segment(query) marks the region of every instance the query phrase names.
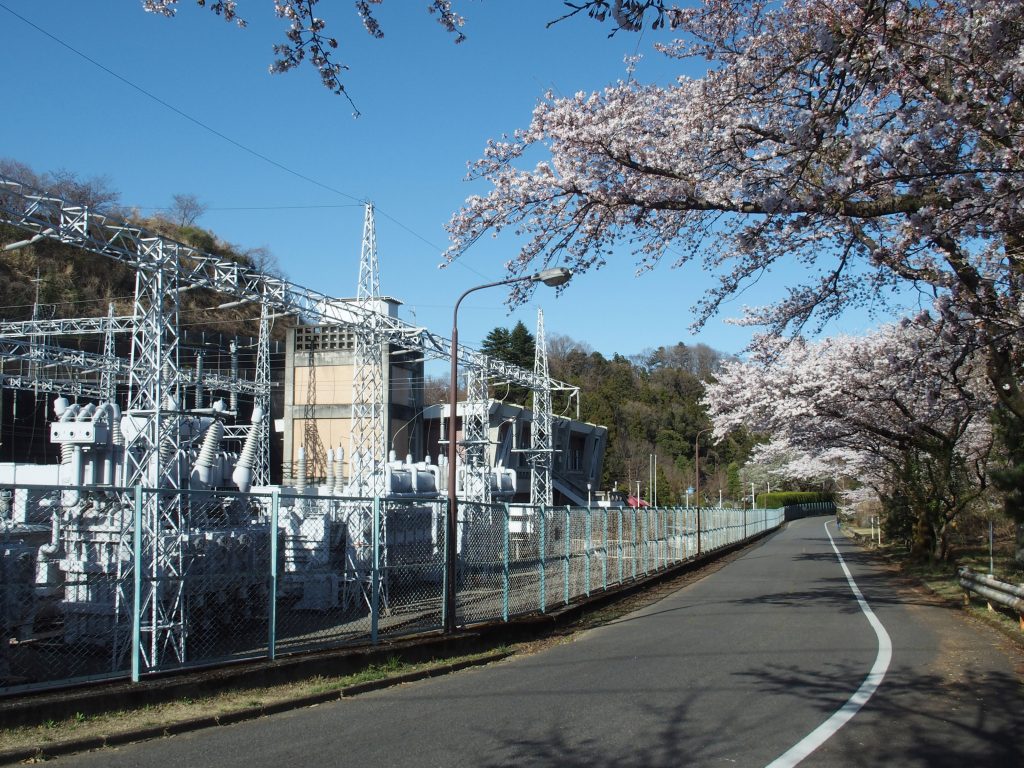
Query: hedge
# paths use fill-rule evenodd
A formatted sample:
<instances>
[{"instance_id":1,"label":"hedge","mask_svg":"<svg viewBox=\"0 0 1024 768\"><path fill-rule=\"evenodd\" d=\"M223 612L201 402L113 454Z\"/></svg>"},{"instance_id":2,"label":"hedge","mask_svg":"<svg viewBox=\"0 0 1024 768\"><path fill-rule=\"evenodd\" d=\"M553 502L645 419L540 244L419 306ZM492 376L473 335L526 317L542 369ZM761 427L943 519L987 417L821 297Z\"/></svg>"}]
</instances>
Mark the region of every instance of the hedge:
<instances>
[{"instance_id":1,"label":"hedge","mask_svg":"<svg viewBox=\"0 0 1024 768\"><path fill-rule=\"evenodd\" d=\"M775 509L790 506L819 502L834 502L834 494L830 493L786 491L757 494L756 499L757 507Z\"/></svg>"}]
</instances>

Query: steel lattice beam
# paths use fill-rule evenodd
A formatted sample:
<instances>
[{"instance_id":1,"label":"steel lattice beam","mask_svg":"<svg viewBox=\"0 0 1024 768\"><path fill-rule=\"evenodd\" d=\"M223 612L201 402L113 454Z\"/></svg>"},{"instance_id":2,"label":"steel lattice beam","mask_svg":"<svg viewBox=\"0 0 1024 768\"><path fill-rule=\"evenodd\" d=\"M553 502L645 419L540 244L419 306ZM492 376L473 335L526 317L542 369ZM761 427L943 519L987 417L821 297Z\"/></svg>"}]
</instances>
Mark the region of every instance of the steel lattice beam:
<instances>
[{"instance_id":1,"label":"steel lattice beam","mask_svg":"<svg viewBox=\"0 0 1024 768\"><path fill-rule=\"evenodd\" d=\"M0 321L0 338L13 338L27 336L94 335L105 334L109 331L115 333L131 333L134 319L132 316L107 316L105 317L15 321Z\"/></svg>"},{"instance_id":2,"label":"steel lattice beam","mask_svg":"<svg viewBox=\"0 0 1024 768\"><path fill-rule=\"evenodd\" d=\"M356 325L369 319L369 311L352 303L347 304L342 318L332 309L336 299L327 295L150 233L145 230L47 195L0 173L0 222L114 259L140 270L153 269L158 265L175 273L177 285L207 288L244 301L265 302L274 313L295 315L306 323ZM481 372L487 380L506 381L532 390L545 389L576 392L578 387L553 380L544 380L533 372L486 356L477 350L460 345L457 355L464 366ZM381 317L381 330L384 342L441 359L451 359L451 340L387 315Z\"/></svg>"},{"instance_id":3,"label":"steel lattice beam","mask_svg":"<svg viewBox=\"0 0 1024 768\"><path fill-rule=\"evenodd\" d=\"M24 340L0 338L0 360L9 360L31 362L41 367L60 366L99 376L111 366L115 374L123 379L130 366L128 361L91 352L70 349ZM256 398L269 397L269 382L252 381L234 378L213 372L202 372L181 368L178 373L178 385L188 386L201 382L204 389L250 395ZM19 376L26 381L32 377ZM70 394L72 390L60 390Z\"/></svg>"},{"instance_id":4,"label":"steel lattice beam","mask_svg":"<svg viewBox=\"0 0 1024 768\"><path fill-rule=\"evenodd\" d=\"M37 376L25 376L0 373L0 387L7 389L41 392L52 394L94 398L100 400L104 398L104 391L101 384L85 381L80 378L70 379L54 379Z\"/></svg>"}]
</instances>

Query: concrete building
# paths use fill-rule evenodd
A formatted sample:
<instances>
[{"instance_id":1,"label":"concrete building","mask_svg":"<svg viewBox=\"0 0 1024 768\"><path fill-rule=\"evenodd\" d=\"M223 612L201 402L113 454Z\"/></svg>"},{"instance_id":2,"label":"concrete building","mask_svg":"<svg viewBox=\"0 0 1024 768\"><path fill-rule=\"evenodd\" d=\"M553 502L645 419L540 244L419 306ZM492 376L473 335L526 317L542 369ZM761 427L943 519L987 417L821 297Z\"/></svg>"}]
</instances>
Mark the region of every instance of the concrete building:
<instances>
[{"instance_id":1,"label":"concrete building","mask_svg":"<svg viewBox=\"0 0 1024 768\"><path fill-rule=\"evenodd\" d=\"M306 448L307 474L310 480L322 480L326 474L325 454L328 449L342 448L345 452L345 477L349 476L348 454L351 429L355 342L355 335L349 327L334 325L301 325L289 330L286 345L283 418L279 427L283 434L283 474L286 479L292 478L301 445ZM389 346L383 353L384 431L387 443L399 456L423 454L423 442L418 420L422 410L423 359L414 352ZM395 317L401 302L391 298L381 298L382 310ZM338 302L339 320L344 316L344 302Z\"/></svg>"},{"instance_id":2,"label":"concrete building","mask_svg":"<svg viewBox=\"0 0 1024 768\"><path fill-rule=\"evenodd\" d=\"M570 419L556 417L553 421L552 487L554 492L553 504L584 506L596 496L600 483L608 432L606 427ZM488 403L488 443L487 454L490 466L513 470L516 476L516 493L510 501L530 502L530 431L533 420L533 412L523 407L491 399ZM427 453L434 461L446 451L448 405L432 405L425 408L423 429Z\"/></svg>"},{"instance_id":3,"label":"concrete building","mask_svg":"<svg viewBox=\"0 0 1024 768\"><path fill-rule=\"evenodd\" d=\"M283 475L286 482L293 478L300 447L305 447L308 481L320 481L326 477L326 450L345 450L345 478L350 477L349 455L356 334L346 325L301 325L289 330L286 344L283 417L278 429L283 433ZM384 433L386 444L401 460L410 454L415 462L429 457L431 464L439 464L446 453L448 405L423 405L424 361L413 351L390 347L383 353ZM598 492L607 440L607 427L557 417L553 420L552 486L556 504L586 505ZM491 467L514 471L516 492L511 500L524 503L530 501L530 431L534 415L529 409L495 400L488 401L488 443L486 455ZM400 302L392 298L381 298L380 311L396 317ZM345 319L345 301L338 301L331 310L341 319Z\"/></svg>"}]
</instances>

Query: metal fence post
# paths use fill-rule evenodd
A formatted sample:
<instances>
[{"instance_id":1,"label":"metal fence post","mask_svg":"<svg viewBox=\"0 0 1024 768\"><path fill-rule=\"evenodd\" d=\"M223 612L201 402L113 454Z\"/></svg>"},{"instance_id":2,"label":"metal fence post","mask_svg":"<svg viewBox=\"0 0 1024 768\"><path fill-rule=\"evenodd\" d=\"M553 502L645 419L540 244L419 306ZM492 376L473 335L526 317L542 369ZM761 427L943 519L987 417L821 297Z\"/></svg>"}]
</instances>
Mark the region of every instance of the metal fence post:
<instances>
[{"instance_id":1,"label":"metal fence post","mask_svg":"<svg viewBox=\"0 0 1024 768\"><path fill-rule=\"evenodd\" d=\"M670 511L670 519L671 537L670 554L673 565L681 561L681 550L679 532L679 516L677 507L672 507Z\"/></svg>"},{"instance_id":2,"label":"metal fence post","mask_svg":"<svg viewBox=\"0 0 1024 768\"><path fill-rule=\"evenodd\" d=\"M656 508L655 512L658 531L658 550L660 567L667 568L668 564L667 535L667 524L665 514L660 508Z\"/></svg>"},{"instance_id":3,"label":"metal fence post","mask_svg":"<svg viewBox=\"0 0 1024 768\"><path fill-rule=\"evenodd\" d=\"M632 550L631 565L632 579L635 580L637 575L637 554L636 550L637 544L637 519L639 512L639 507L633 509L633 512L631 516L632 532L631 540L633 546Z\"/></svg>"},{"instance_id":4,"label":"metal fence post","mask_svg":"<svg viewBox=\"0 0 1024 768\"><path fill-rule=\"evenodd\" d=\"M603 547L602 570L602 576L603 588L606 592L608 586L607 575L608 541L608 508L602 508L603 518Z\"/></svg>"},{"instance_id":5,"label":"metal fence post","mask_svg":"<svg viewBox=\"0 0 1024 768\"><path fill-rule=\"evenodd\" d=\"M569 573L571 553L571 515L569 506L567 505L565 510L564 551L564 562L563 566L564 586L564 604L570 603L570 580Z\"/></svg>"},{"instance_id":6,"label":"metal fence post","mask_svg":"<svg viewBox=\"0 0 1024 768\"><path fill-rule=\"evenodd\" d=\"M695 515L696 517L696 556L699 558L702 552L701 531L702 524L701 509L698 502Z\"/></svg>"},{"instance_id":7,"label":"metal fence post","mask_svg":"<svg viewBox=\"0 0 1024 768\"><path fill-rule=\"evenodd\" d=\"M622 509L620 508L617 513L617 531L618 553L618 582L620 585L623 581L624 576L623 569L623 540Z\"/></svg>"},{"instance_id":8,"label":"metal fence post","mask_svg":"<svg viewBox=\"0 0 1024 768\"><path fill-rule=\"evenodd\" d=\"M451 528L449 521L449 517L451 514L451 504L445 503L440 507L444 512L444 537L443 558L442 581L442 596L441 625L446 631L449 626L447 619L447 613L449 606L449 602L455 603L448 599L448 584L449 576L453 570L449 565L449 557L451 557L450 537L449 532Z\"/></svg>"},{"instance_id":9,"label":"metal fence post","mask_svg":"<svg viewBox=\"0 0 1024 768\"><path fill-rule=\"evenodd\" d=\"M134 561L133 580L132 636L131 643L131 678L133 682L138 682L140 678L141 654L141 610L142 588L142 525L143 489L141 485L136 485L134 491L133 538L133 557Z\"/></svg>"},{"instance_id":10,"label":"metal fence post","mask_svg":"<svg viewBox=\"0 0 1024 768\"><path fill-rule=\"evenodd\" d=\"M545 583L546 545L545 537L546 529L546 521L545 507L542 503L539 508L539 589L540 613L546 612L546 581Z\"/></svg>"},{"instance_id":11,"label":"metal fence post","mask_svg":"<svg viewBox=\"0 0 1024 768\"><path fill-rule=\"evenodd\" d=\"M270 554L268 596L268 658L274 661L276 654L276 610L278 555L278 531L280 496L280 489L275 487L271 494Z\"/></svg>"},{"instance_id":12,"label":"metal fence post","mask_svg":"<svg viewBox=\"0 0 1024 768\"><path fill-rule=\"evenodd\" d=\"M650 540L649 511L645 508L638 508L638 513L640 521L641 563L641 568L644 575L648 574L650 569L650 558L649 554L650 546Z\"/></svg>"},{"instance_id":13,"label":"metal fence post","mask_svg":"<svg viewBox=\"0 0 1024 768\"><path fill-rule=\"evenodd\" d=\"M585 592L588 597L591 595L591 560L592 538L592 510L588 507L586 511L585 525L586 545L586 555L585 559L586 567Z\"/></svg>"},{"instance_id":14,"label":"metal fence post","mask_svg":"<svg viewBox=\"0 0 1024 768\"><path fill-rule=\"evenodd\" d=\"M374 496L372 503L372 542L373 552L371 594L371 643L375 645L378 641L379 617L380 581L380 553L381 549L380 538L380 497Z\"/></svg>"},{"instance_id":15,"label":"metal fence post","mask_svg":"<svg viewBox=\"0 0 1024 768\"><path fill-rule=\"evenodd\" d=\"M510 565L509 562L510 538L510 511L508 503L503 503L504 513L503 568L503 619L506 623L509 618Z\"/></svg>"}]
</instances>

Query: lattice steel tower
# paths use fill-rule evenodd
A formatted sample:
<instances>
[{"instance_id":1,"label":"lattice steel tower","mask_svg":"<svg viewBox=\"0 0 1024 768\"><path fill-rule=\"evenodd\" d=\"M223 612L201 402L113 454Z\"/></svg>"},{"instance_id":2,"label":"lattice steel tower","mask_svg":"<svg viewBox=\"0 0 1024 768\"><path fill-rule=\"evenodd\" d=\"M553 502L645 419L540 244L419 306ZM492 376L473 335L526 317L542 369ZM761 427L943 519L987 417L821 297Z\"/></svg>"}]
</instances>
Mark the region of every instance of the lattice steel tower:
<instances>
[{"instance_id":1,"label":"lattice steel tower","mask_svg":"<svg viewBox=\"0 0 1024 768\"><path fill-rule=\"evenodd\" d=\"M533 390L533 419L531 431L531 503L535 505L543 504L551 505L553 501L551 474L553 452L551 383L549 373L544 324L543 310L538 307L537 327L535 337L535 352L534 375L543 385Z\"/></svg>"},{"instance_id":2,"label":"lattice steel tower","mask_svg":"<svg viewBox=\"0 0 1024 768\"><path fill-rule=\"evenodd\" d=\"M384 463L386 459L386 448L384 424L385 396L383 374L383 321L373 203L367 203L365 209L363 235L356 302L364 319L355 325L355 343L352 410L349 457L352 486L357 494L367 496L379 496L384 494Z\"/></svg>"},{"instance_id":3,"label":"lattice steel tower","mask_svg":"<svg viewBox=\"0 0 1024 768\"><path fill-rule=\"evenodd\" d=\"M261 304L261 311L257 349L255 380L257 391L253 404L262 410L263 418L256 426L259 437L253 470L253 483L259 486L270 485L270 431L271 409L270 384L270 307L264 300Z\"/></svg>"}]
</instances>

